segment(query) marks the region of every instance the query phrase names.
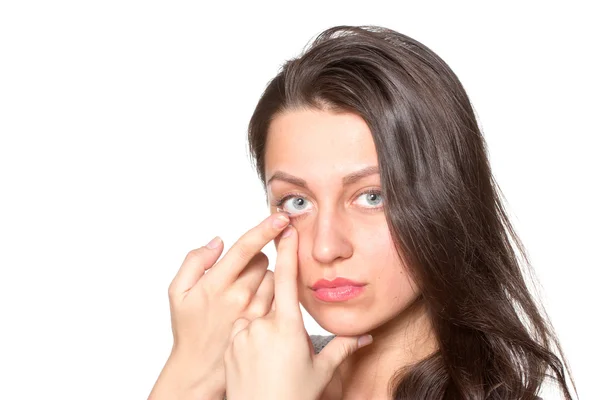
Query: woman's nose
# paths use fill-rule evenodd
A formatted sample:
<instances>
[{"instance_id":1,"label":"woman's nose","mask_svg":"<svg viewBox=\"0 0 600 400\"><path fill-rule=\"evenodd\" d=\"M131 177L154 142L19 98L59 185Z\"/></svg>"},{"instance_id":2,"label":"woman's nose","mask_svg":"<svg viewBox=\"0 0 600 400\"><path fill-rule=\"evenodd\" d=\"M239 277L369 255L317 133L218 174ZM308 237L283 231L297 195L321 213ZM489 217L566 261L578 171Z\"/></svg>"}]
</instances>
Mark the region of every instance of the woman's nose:
<instances>
[{"instance_id":1,"label":"woman's nose","mask_svg":"<svg viewBox=\"0 0 600 400\"><path fill-rule=\"evenodd\" d=\"M333 213L322 213L314 219L314 225L312 231L313 236L312 241L312 255L315 260L322 264L331 264L338 258L348 258L352 256L353 248L350 238L351 231L341 215Z\"/></svg>"}]
</instances>

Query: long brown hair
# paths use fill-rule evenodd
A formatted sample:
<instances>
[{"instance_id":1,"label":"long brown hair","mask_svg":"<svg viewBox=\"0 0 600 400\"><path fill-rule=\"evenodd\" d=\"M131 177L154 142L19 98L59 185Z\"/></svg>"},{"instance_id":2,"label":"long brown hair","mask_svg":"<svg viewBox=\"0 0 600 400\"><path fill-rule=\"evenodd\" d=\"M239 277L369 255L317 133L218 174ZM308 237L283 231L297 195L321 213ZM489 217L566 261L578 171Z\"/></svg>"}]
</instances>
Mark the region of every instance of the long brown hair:
<instances>
[{"instance_id":1,"label":"long brown hair","mask_svg":"<svg viewBox=\"0 0 600 400\"><path fill-rule=\"evenodd\" d=\"M394 399L535 399L546 377L558 383L566 399L572 399L565 376L565 368L575 389L570 369L543 305L537 303L528 289L522 273L535 277L523 245L514 230L502 203L503 196L491 172L485 142L465 90L449 66L426 46L407 36L386 28L374 26L337 26L324 30L301 55L284 63L280 71L268 84L258 103L249 123L248 142L252 160L265 189L264 152L270 122L281 112L309 107L336 113L351 112L360 115L370 127L377 152L386 217L397 252L420 288L439 343L439 349L426 359L397 370L388 390Z\"/></svg>"}]
</instances>

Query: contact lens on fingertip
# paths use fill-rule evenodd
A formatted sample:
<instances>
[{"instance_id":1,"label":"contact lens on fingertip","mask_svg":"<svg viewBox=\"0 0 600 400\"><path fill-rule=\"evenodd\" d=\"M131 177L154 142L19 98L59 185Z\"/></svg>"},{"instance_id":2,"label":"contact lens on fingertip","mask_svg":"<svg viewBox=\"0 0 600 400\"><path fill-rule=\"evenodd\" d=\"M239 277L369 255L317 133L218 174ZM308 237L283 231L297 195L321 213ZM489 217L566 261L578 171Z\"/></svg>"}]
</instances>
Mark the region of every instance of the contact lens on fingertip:
<instances>
[{"instance_id":1,"label":"contact lens on fingertip","mask_svg":"<svg viewBox=\"0 0 600 400\"><path fill-rule=\"evenodd\" d=\"M277 207L276 210L278 212L282 212L289 216L289 213L280 207Z\"/></svg>"}]
</instances>

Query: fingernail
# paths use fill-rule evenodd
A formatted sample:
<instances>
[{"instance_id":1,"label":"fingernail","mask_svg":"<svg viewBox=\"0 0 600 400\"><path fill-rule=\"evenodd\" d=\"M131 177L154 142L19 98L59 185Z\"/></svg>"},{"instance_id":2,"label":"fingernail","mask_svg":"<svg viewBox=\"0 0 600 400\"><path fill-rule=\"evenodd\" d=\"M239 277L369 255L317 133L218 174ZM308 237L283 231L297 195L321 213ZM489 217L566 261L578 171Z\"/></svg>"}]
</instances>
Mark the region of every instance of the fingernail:
<instances>
[{"instance_id":1,"label":"fingernail","mask_svg":"<svg viewBox=\"0 0 600 400\"><path fill-rule=\"evenodd\" d=\"M283 232L281 237L284 238L285 238L291 235L292 231L292 227L290 226L288 226Z\"/></svg>"},{"instance_id":2,"label":"fingernail","mask_svg":"<svg viewBox=\"0 0 600 400\"><path fill-rule=\"evenodd\" d=\"M278 229L280 229L286 226L289 222L289 218L286 217L282 215L279 215L273 222L273 226Z\"/></svg>"},{"instance_id":3,"label":"fingernail","mask_svg":"<svg viewBox=\"0 0 600 400\"><path fill-rule=\"evenodd\" d=\"M373 339L371 335L362 335L358 340L358 347L360 348L372 343Z\"/></svg>"},{"instance_id":4,"label":"fingernail","mask_svg":"<svg viewBox=\"0 0 600 400\"><path fill-rule=\"evenodd\" d=\"M210 249L214 249L217 248L221 241L221 239L217 236L211 240L206 246L206 247Z\"/></svg>"}]
</instances>

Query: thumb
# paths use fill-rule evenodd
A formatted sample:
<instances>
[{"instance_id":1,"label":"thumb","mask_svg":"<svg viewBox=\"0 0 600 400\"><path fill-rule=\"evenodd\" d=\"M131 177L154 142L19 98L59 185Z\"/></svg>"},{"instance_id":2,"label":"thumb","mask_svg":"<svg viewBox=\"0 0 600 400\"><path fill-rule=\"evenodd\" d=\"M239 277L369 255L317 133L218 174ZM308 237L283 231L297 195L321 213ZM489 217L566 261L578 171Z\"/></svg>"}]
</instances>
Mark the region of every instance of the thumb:
<instances>
[{"instance_id":1,"label":"thumb","mask_svg":"<svg viewBox=\"0 0 600 400\"><path fill-rule=\"evenodd\" d=\"M314 356L316 352L315 353L315 349L309 334L305 331L307 341L309 345L309 347L311 351L311 355L313 355Z\"/></svg>"},{"instance_id":2,"label":"thumb","mask_svg":"<svg viewBox=\"0 0 600 400\"><path fill-rule=\"evenodd\" d=\"M364 335L360 337L343 337L337 336L326 345L316 357L315 363L317 368L321 371L323 377L330 379L335 371L344 360L359 349L373 342L372 335Z\"/></svg>"}]
</instances>

